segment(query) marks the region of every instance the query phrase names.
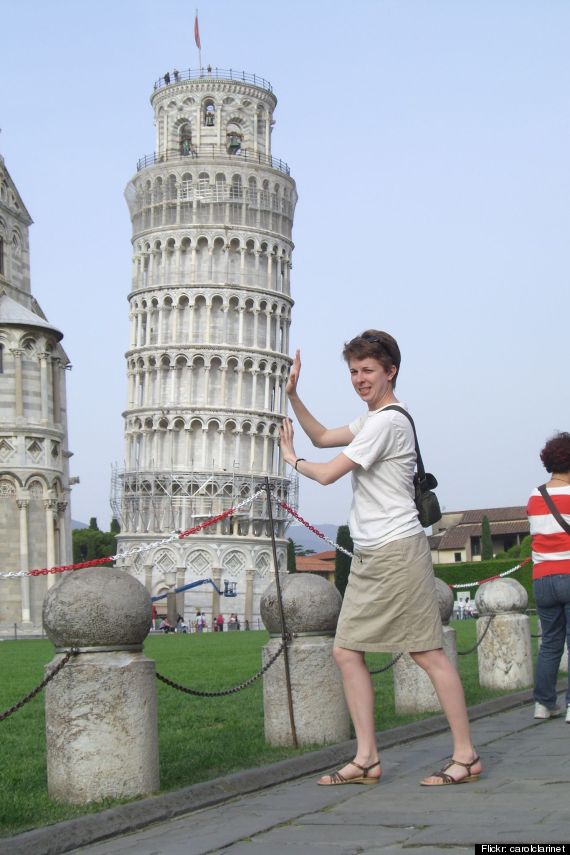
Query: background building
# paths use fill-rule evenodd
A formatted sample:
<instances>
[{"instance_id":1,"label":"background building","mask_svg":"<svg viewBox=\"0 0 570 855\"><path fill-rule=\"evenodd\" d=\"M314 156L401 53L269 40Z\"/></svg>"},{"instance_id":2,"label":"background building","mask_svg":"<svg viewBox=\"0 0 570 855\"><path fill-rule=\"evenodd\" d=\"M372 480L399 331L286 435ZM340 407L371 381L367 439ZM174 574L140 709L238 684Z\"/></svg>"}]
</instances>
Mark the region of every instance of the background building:
<instances>
[{"instance_id":1,"label":"background building","mask_svg":"<svg viewBox=\"0 0 570 855\"><path fill-rule=\"evenodd\" d=\"M494 555L503 552L520 543L529 533L529 526L525 506L470 510L443 513L441 520L433 526L429 540L433 563L452 563L481 560L481 542L483 517L487 517L489 521Z\"/></svg>"},{"instance_id":2,"label":"background building","mask_svg":"<svg viewBox=\"0 0 570 855\"><path fill-rule=\"evenodd\" d=\"M48 322L30 290L29 228L32 221L0 155L0 530L0 571L26 570L71 562L71 526L69 500L69 482L65 370L70 363L61 345L62 334ZM28 630L40 629L42 601L47 587L54 582L55 576L0 580L0 628L13 628L14 622Z\"/></svg>"},{"instance_id":3,"label":"background building","mask_svg":"<svg viewBox=\"0 0 570 855\"><path fill-rule=\"evenodd\" d=\"M291 312L290 279L293 220L297 194L288 166L271 155L271 137L276 98L268 81L246 73L210 69L167 73L155 83L151 99L156 127L156 152L141 159L125 192L132 221L133 271L130 304L130 343L127 358L129 396L125 419L125 467L113 475L112 508L121 525L120 549L150 542L176 529L184 530L252 496L269 476L274 493L296 505L296 484L286 477L278 446L278 426L286 410L285 392ZM185 608L189 619L197 607L210 615L231 610L256 627L260 596L270 580L273 567L265 498L260 499L199 535L137 556L133 570L144 574L145 583L154 595L168 587L210 577L237 583L238 599L220 603L209 585L193 590L186 598ZM279 567L286 568L285 514L274 508L279 540Z\"/></svg>"}]
</instances>

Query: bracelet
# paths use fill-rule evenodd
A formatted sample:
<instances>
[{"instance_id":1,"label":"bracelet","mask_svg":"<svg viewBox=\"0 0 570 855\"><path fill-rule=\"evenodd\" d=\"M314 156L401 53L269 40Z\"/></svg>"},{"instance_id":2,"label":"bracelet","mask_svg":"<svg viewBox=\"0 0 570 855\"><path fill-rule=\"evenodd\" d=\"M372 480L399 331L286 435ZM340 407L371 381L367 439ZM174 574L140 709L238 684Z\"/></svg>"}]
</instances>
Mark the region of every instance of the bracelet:
<instances>
[{"instance_id":1,"label":"bracelet","mask_svg":"<svg viewBox=\"0 0 570 855\"><path fill-rule=\"evenodd\" d=\"M297 458L297 460L295 462L294 467L295 471L298 471L298 463L302 461L306 461L306 459L304 458Z\"/></svg>"}]
</instances>

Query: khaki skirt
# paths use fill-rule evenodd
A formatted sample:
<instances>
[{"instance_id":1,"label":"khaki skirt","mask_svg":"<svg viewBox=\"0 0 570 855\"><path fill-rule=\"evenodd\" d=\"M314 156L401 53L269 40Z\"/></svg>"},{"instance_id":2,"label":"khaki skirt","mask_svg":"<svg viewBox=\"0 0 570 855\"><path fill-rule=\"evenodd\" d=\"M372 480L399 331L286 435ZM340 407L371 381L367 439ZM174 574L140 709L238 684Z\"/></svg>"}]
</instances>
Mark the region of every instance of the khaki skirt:
<instances>
[{"instance_id":1,"label":"khaki skirt","mask_svg":"<svg viewBox=\"0 0 570 855\"><path fill-rule=\"evenodd\" d=\"M355 553L336 631L335 646L359 651L382 652L419 652L443 647L443 635L430 552L427 538L423 532L392 542L374 551L359 551Z\"/></svg>"}]
</instances>

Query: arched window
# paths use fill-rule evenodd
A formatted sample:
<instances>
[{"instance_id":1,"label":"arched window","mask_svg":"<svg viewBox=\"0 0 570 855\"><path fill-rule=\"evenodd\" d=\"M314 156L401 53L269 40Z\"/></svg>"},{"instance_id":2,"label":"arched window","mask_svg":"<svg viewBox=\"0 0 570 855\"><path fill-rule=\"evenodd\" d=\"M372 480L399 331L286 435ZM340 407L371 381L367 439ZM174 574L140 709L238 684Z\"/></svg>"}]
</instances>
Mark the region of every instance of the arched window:
<instances>
[{"instance_id":1,"label":"arched window","mask_svg":"<svg viewBox=\"0 0 570 855\"><path fill-rule=\"evenodd\" d=\"M215 123L215 105L213 99L208 99L204 102L203 109L203 119L204 125L209 127L213 127Z\"/></svg>"},{"instance_id":2,"label":"arched window","mask_svg":"<svg viewBox=\"0 0 570 855\"><path fill-rule=\"evenodd\" d=\"M194 153L193 152L191 126L189 122L186 122L180 126L179 133L179 142L180 154L186 156Z\"/></svg>"},{"instance_id":3,"label":"arched window","mask_svg":"<svg viewBox=\"0 0 570 855\"><path fill-rule=\"evenodd\" d=\"M232 181L230 191L230 198L235 199L241 199L243 194L242 184L242 180L240 175L237 174L232 177Z\"/></svg>"},{"instance_id":4,"label":"arched window","mask_svg":"<svg viewBox=\"0 0 570 855\"><path fill-rule=\"evenodd\" d=\"M227 149L228 153L233 155L241 153L242 139L241 127L235 122L230 122L227 127L226 137L227 141Z\"/></svg>"}]
</instances>

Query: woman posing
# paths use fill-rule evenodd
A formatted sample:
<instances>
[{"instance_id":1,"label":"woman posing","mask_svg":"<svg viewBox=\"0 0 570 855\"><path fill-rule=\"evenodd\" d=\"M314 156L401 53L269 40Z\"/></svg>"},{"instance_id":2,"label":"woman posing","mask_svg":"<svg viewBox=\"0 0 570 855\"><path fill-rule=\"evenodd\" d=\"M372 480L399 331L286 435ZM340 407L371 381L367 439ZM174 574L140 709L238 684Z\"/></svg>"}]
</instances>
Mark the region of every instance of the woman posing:
<instances>
[{"instance_id":1,"label":"woman posing","mask_svg":"<svg viewBox=\"0 0 570 855\"><path fill-rule=\"evenodd\" d=\"M541 459L551 478L545 485L547 493L566 526L557 521L539 489L534 490L529 500L527 509L532 537L533 589L542 629L542 640L537 659L534 694L535 702L534 718L546 719L560 715L562 711L557 705L556 684L558 671L566 640L570 650L570 534L568 530L570 523L570 433L564 432L556 435L546 443L540 454ZM570 724L570 682L566 696L566 721Z\"/></svg>"},{"instance_id":2,"label":"woman posing","mask_svg":"<svg viewBox=\"0 0 570 855\"><path fill-rule=\"evenodd\" d=\"M354 389L369 411L348 425L333 429L324 428L301 401L297 391L301 365L299 351L295 356L287 387L288 397L300 426L316 447L345 449L326 463L310 462L295 455L292 421L285 419L279 435L284 459L302 475L326 486L351 472L353 496L349 522L355 553L338 623L333 654L342 676L344 691L357 738L356 758L338 771L320 778L319 785L379 782L381 770L375 735L373 687L364 658L364 652L404 650L428 673L450 726L453 740L453 756L444 768L421 782L426 787L475 781L483 769L472 744L462 686L457 672L442 649L443 638L429 546L414 503L413 478L416 460L413 432L407 416L384 407L398 403L394 393L401 357L396 340L385 332L370 329L346 344L343 351Z\"/></svg>"}]
</instances>

